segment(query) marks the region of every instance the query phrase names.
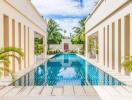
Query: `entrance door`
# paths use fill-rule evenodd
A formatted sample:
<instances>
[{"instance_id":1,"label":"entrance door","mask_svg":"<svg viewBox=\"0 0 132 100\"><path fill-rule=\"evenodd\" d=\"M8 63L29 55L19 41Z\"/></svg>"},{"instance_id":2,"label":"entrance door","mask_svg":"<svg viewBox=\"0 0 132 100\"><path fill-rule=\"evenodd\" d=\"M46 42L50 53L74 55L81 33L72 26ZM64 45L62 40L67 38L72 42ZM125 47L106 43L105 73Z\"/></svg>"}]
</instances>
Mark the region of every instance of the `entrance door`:
<instances>
[{"instance_id":1,"label":"entrance door","mask_svg":"<svg viewBox=\"0 0 132 100\"><path fill-rule=\"evenodd\" d=\"M69 50L69 46L68 43L64 43L64 50Z\"/></svg>"}]
</instances>

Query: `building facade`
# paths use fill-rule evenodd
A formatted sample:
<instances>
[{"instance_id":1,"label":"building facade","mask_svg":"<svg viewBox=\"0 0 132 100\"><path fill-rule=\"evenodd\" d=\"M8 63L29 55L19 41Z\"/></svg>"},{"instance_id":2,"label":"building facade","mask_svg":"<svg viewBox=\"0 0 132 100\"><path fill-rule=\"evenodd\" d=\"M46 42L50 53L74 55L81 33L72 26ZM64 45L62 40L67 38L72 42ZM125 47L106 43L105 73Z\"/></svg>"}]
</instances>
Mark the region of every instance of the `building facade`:
<instances>
[{"instance_id":1,"label":"building facade","mask_svg":"<svg viewBox=\"0 0 132 100\"><path fill-rule=\"evenodd\" d=\"M52 50L60 50L62 52L73 50L79 51L83 48L83 44L72 44L71 39L69 38L65 38L61 40L63 41L59 44L49 44L49 48Z\"/></svg>"},{"instance_id":2,"label":"building facade","mask_svg":"<svg viewBox=\"0 0 132 100\"><path fill-rule=\"evenodd\" d=\"M13 71L14 73L22 70L34 65L35 61L34 60L34 39L36 35L34 34L38 34L43 37L44 43L44 49L45 47L44 53L45 51L44 56L46 55L46 42L47 44L46 37L47 24L46 22L35 8L32 4L31 1L32 0L0 0L0 48L12 47L21 48L24 52L24 57L23 61L22 59L20 64L18 64L17 60L16 60L13 58L9 58L11 62L10 66L9 64L9 69ZM10 73L4 72L4 76L8 76L9 74ZM0 65L3 66L5 65Z\"/></svg>"},{"instance_id":3,"label":"building facade","mask_svg":"<svg viewBox=\"0 0 132 100\"><path fill-rule=\"evenodd\" d=\"M87 19L85 23L86 31L86 49L85 53L87 58L90 58L89 53L91 46L90 44L94 45L95 49L98 49L98 61L97 63L105 67L120 73L125 75L132 76L132 74L124 70L121 64L124 59L125 56L129 56L132 55L132 0L100 0L92 13ZM97 57L96 56L92 56L93 59ZM90 41L93 39L93 42Z\"/></svg>"}]
</instances>

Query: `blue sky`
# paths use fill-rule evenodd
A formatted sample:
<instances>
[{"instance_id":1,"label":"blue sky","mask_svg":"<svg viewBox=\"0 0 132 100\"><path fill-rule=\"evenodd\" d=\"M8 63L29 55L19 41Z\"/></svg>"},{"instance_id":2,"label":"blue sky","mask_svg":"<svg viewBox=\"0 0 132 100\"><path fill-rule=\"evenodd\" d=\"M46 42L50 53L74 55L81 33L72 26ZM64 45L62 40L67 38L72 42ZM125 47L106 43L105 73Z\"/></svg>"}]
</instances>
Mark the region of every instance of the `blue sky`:
<instances>
[{"instance_id":1,"label":"blue sky","mask_svg":"<svg viewBox=\"0 0 132 100\"><path fill-rule=\"evenodd\" d=\"M72 28L76 26L78 26L78 21L89 14L92 10L95 4L95 1L98 1L96 0L32 0L32 2L38 10L47 20L51 18L55 20L60 26L63 30L67 30L66 36L69 36L70 33L74 33L73 32ZM63 32L62 33L63 35Z\"/></svg>"}]
</instances>

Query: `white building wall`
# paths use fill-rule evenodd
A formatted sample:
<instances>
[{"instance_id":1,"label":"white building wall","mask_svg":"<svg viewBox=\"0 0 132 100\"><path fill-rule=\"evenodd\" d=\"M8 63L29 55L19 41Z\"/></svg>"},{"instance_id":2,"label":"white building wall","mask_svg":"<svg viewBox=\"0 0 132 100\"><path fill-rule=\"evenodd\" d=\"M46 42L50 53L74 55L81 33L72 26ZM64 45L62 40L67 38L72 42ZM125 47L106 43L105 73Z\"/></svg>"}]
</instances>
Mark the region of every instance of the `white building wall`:
<instances>
[{"instance_id":1,"label":"white building wall","mask_svg":"<svg viewBox=\"0 0 132 100\"><path fill-rule=\"evenodd\" d=\"M64 45L58 44L51 44L50 43L49 48L55 50L59 50L63 52L64 52ZM78 50L82 49L83 45L79 44L72 44L69 46L69 50Z\"/></svg>"},{"instance_id":2,"label":"white building wall","mask_svg":"<svg viewBox=\"0 0 132 100\"><path fill-rule=\"evenodd\" d=\"M58 44L50 44L49 47L50 49L57 50L61 50L62 52L62 46Z\"/></svg>"},{"instance_id":3,"label":"white building wall","mask_svg":"<svg viewBox=\"0 0 132 100\"><path fill-rule=\"evenodd\" d=\"M15 62L15 70L16 72L23 70L23 69L28 67L34 65L34 35L36 31L38 33L46 39L44 39L45 44L45 50L46 48L47 47L46 43L47 41L46 37L47 38L46 32L47 28L47 24L45 20L42 17L37 11L31 3L31 1L29 0L0 0L0 33L0 48L3 47L4 47L4 38L3 40L4 34L4 24L3 26L4 21L3 17L4 15L8 16L9 20L9 46L11 46L13 45L12 38L12 21L14 18L15 22L15 47L19 48L17 47L19 47L18 41L19 43L18 34L19 34L18 29L18 23L21 23L21 47L24 51L24 25L26 28L26 50L26 57L25 55L26 62L26 66L24 66L24 60L22 60L21 65L22 65L22 69L21 70L19 69L19 65L16 59ZM12 60L11 58L11 63L9 67L9 69L12 69ZM28 36L28 27L30 31L29 32L29 39ZM28 42L30 43L28 47ZM46 50L45 51L45 55L46 54Z\"/></svg>"},{"instance_id":4,"label":"white building wall","mask_svg":"<svg viewBox=\"0 0 132 100\"><path fill-rule=\"evenodd\" d=\"M71 39L62 39L62 40L61 44L49 44L49 48L55 50L59 50L63 52L65 51L64 48L64 44L67 43L69 47L69 50L77 50L78 51L83 48L83 45L81 44L73 44L71 43Z\"/></svg>"},{"instance_id":5,"label":"white building wall","mask_svg":"<svg viewBox=\"0 0 132 100\"><path fill-rule=\"evenodd\" d=\"M92 28L101 21L105 19L105 18L111 14L111 12L114 12L118 7L127 2L131 0L100 0L99 4L98 2L99 7L96 7L96 8L95 12L94 10L95 14L92 14L91 17L87 18L87 21L85 22L93 23L94 20L94 24L90 24L86 23L86 31L90 31L91 29Z\"/></svg>"},{"instance_id":6,"label":"white building wall","mask_svg":"<svg viewBox=\"0 0 132 100\"><path fill-rule=\"evenodd\" d=\"M129 14L130 14L130 50L130 55L132 55L132 38L131 40L132 34L131 35L132 31L132 2L129 0L101 0L102 4L101 2L100 5L92 15L88 18L87 19L85 27L86 27L86 41L89 41L87 40L90 35L92 35L98 31L99 41L99 63L103 66L108 67L111 69L113 67L115 71L119 72L119 68L121 68L122 75L123 74L125 74L123 67L121 67L121 62L119 62L119 60L120 58L122 62L125 55L125 49L126 51L125 44L125 38L124 38L126 33L125 32L124 25L125 27L125 16ZM118 20L121 19L121 49L119 50L119 42L118 25ZM112 24L114 21L115 25L114 35L112 38ZM107 26L109 26L109 35L107 31L107 30ZM105 27L105 36L104 35L102 30L104 29ZM114 51L114 55L113 57L112 50ZM114 46L112 43L113 39L114 41ZM86 43L86 47L87 45L89 43ZM121 54L118 52L121 51ZM104 63L104 59L105 61L105 66ZM104 36L105 38L105 40L103 38ZM105 44L104 45L104 40L105 42ZM109 43L106 42L110 41L109 42ZM106 53L109 52L108 54ZM114 67L112 66L114 65ZM104 47L106 48L103 48ZM87 55L87 52L86 53Z\"/></svg>"}]
</instances>

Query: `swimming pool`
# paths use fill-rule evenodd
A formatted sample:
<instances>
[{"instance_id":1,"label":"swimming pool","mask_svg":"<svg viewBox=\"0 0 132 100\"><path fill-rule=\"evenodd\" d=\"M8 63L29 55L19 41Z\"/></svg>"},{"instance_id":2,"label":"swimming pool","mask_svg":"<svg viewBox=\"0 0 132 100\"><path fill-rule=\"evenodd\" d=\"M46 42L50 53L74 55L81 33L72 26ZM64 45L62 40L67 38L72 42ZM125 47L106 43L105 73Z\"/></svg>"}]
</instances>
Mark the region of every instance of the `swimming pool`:
<instances>
[{"instance_id":1,"label":"swimming pool","mask_svg":"<svg viewBox=\"0 0 132 100\"><path fill-rule=\"evenodd\" d=\"M74 85L111 85L125 85L119 81L101 70L89 63L85 60L75 54L56 54L56 55L48 60L48 61L34 69L34 71L30 72L16 81L14 85L17 86L44 86L42 85L57 86Z\"/></svg>"}]
</instances>

